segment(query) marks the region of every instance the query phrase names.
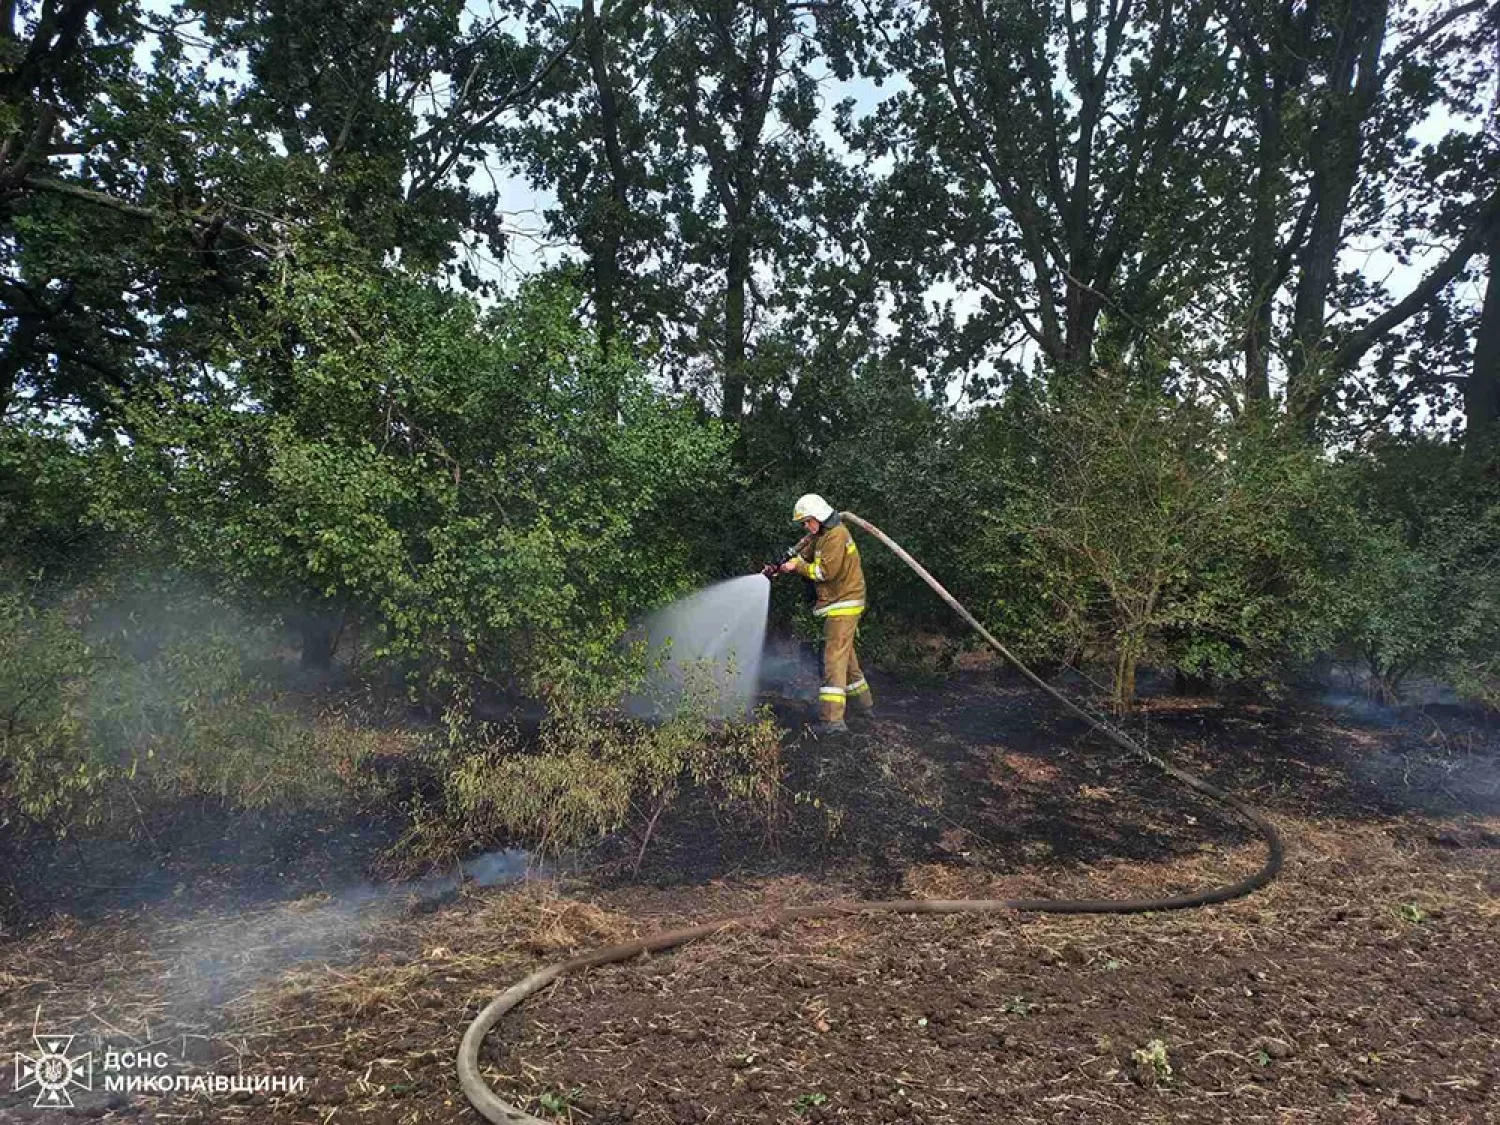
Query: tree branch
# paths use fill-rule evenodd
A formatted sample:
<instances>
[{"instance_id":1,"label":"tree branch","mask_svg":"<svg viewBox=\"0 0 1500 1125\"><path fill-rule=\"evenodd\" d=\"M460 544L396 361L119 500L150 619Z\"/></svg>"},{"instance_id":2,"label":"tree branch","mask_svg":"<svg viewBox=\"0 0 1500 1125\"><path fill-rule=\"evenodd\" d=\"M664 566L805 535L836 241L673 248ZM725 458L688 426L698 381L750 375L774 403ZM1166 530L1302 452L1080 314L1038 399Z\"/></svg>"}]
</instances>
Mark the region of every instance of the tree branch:
<instances>
[{"instance_id":1,"label":"tree branch","mask_svg":"<svg viewBox=\"0 0 1500 1125\"><path fill-rule=\"evenodd\" d=\"M1482 216L1462 239L1437 266L1433 268L1407 296L1363 327L1335 350L1326 365L1326 369L1334 372L1348 369L1387 334L1426 306L1435 295L1454 280L1489 237L1496 224L1500 222L1500 190L1490 198Z\"/></svg>"},{"instance_id":2,"label":"tree branch","mask_svg":"<svg viewBox=\"0 0 1500 1125\"><path fill-rule=\"evenodd\" d=\"M571 33L566 40L525 84L508 93L487 112L461 129L448 154L430 174L414 181L407 197L407 202L412 202L433 188L463 156L466 146L475 134L491 125L500 115L517 106L535 91L573 50L583 34L584 21L581 14L574 19Z\"/></svg>"},{"instance_id":3,"label":"tree branch","mask_svg":"<svg viewBox=\"0 0 1500 1125\"><path fill-rule=\"evenodd\" d=\"M996 155L990 149L958 84L950 30L941 6L938 12L946 84L959 118L979 154L981 163L990 174L992 184L1016 222L1036 277L1040 306L1043 349L1055 363L1063 357L1064 347L1043 239L1031 208L1025 205L1005 174Z\"/></svg>"},{"instance_id":4,"label":"tree branch","mask_svg":"<svg viewBox=\"0 0 1500 1125\"><path fill-rule=\"evenodd\" d=\"M1447 27L1468 14L1484 10L1490 6L1491 0L1472 0L1448 11L1390 55L1385 66L1381 70L1379 80L1382 85L1409 57L1428 43Z\"/></svg>"},{"instance_id":5,"label":"tree branch","mask_svg":"<svg viewBox=\"0 0 1500 1125\"><path fill-rule=\"evenodd\" d=\"M156 223L165 223L185 219L197 227L217 229L234 235L247 244L266 254L274 254L274 248L238 226L224 222L220 217L173 213L123 200L106 193L47 177L30 176L21 181L18 186L44 193L73 198L101 207Z\"/></svg>"}]
</instances>

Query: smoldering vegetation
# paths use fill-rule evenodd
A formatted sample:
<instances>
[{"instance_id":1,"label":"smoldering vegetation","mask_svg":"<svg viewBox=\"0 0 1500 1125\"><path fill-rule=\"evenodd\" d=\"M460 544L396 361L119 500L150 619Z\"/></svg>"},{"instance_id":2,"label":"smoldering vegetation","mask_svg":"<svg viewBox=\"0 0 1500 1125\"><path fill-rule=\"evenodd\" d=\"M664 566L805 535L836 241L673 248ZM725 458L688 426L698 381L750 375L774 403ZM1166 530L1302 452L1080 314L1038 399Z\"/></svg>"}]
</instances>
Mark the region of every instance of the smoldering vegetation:
<instances>
[{"instance_id":1,"label":"smoldering vegetation","mask_svg":"<svg viewBox=\"0 0 1500 1125\"><path fill-rule=\"evenodd\" d=\"M556 852L629 827L642 802L657 810L684 785L726 783L737 769L758 771L766 800L778 777L775 727L753 713L766 625L766 581L755 576L718 584L643 619L632 635L651 640L651 672L642 671L641 652L594 696L537 698L500 679L445 696L378 651L378 640L353 622L294 610L256 613L190 583L155 579L104 590L76 589L48 598L13 587L0 596L0 710L4 723L3 925L13 933L56 913L86 918L151 904L174 916L206 909L256 908L267 933L249 944L272 958L306 958L375 917L450 894L466 881L484 884L507 877L528 842ZM298 908L299 926L281 926L275 903L319 896L317 909Z\"/></svg>"}]
</instances>

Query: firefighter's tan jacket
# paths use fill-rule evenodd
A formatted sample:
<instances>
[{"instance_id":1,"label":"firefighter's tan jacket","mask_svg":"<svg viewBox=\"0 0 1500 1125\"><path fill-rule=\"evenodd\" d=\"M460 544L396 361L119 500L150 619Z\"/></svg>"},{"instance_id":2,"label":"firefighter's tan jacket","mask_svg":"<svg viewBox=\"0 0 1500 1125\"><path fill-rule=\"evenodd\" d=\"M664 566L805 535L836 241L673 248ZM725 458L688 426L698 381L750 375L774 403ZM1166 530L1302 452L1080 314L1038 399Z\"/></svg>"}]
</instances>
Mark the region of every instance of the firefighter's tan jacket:
<instances>
[{"instance_id":1,"label":"firefighter's tan jacket","mask_svg":"<svg viewBox=\"0 0 1500 1125\"><path fill-rule=\"evenodd\" d=\"M865 607L866 587L857 545L839 517L835 515L803 551L796 561L796 572L813 581L817 590L814 611L815 616L840 616L861 614Z\"/></svg>"}]
</instances>

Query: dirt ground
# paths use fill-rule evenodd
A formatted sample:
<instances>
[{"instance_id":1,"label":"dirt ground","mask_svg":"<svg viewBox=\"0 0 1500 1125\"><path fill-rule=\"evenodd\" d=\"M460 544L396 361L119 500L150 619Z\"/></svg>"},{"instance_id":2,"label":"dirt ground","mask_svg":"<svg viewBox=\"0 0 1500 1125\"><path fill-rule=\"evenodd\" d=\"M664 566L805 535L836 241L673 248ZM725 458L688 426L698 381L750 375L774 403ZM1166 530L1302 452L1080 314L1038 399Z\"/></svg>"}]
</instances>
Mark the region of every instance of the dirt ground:
<instances>
[{"instance_id":1,"label":"dirt ground","mask_svg":"<svg viewBox=\"0 0 1500 1125\"><path fill-rule=\"evenodd\" d=\"M1269 706L1157 695L1131 723L1156 748L1268 811L1287 838L1287 870L1269 889L1235 903L1189 912L1128 917L872 917L736 930L676 953L563 980L491 1035L482 1056L492 1083L532 1113L561 1122L1262 1122L1500 1122L1500 730L1455 707L1387 710L1344 695ZM0 1042L32 1054L32 1031L75 1036L72 1052L94 1052L94 1090L73 1089L74 1110L29 1109L31 1096L0 1080L0 1121L475 1122L452 1073L458 1038L483 1003L536 965L638 933L721 915L840 896L1044 897L1157 895L1207 887L1255 869L1262 846L1221 811L1104 744L1020 682L975 669L942 684L886 687L878 716L846 739L790 741L787 817L774 836L689 801L665 819L637 877L634 839L615 840L570 876L434 897L374 886L196 909L190 893L80 918L63 915L0 951ZM102 1089L108 1050L161 1052L157 1074L302 1078L301 1088L247 1093L126 1094ZM774 700L789 724L798 705Z\"/></svg>"}]
</instances>

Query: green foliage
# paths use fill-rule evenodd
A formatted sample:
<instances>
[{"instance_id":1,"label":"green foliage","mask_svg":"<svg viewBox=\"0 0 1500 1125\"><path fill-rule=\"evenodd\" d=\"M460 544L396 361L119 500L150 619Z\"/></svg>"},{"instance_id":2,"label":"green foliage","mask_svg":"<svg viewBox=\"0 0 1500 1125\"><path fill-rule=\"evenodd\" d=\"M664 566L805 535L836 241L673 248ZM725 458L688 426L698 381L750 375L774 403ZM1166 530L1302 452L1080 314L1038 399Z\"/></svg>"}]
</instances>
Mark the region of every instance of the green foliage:
<instances>
[{"instance_id":1,"label":"green foliage","mask_svg":"<svg viewBox=\"0 0 1500 1125\"><path fill-rule=\"evenodd\" d=\"M1210 521L1198 555L1190 560L1183 596L1164 628L1165 662L1193 675L1219 682L1250 681L1274 692L1322 652L1328 651L1348 609L1344 548L1353 518L1338 476L1326 460L1281 429L1264 428L1252 420L1235 425L1216 424L1212 439L1220 451L1211 472Z\"/></svg>"},{"instance_id":2,"label":"green foliage","mask_svg":"<svg viewBox=\"0 0 1500 1125\"><path fill-rule=\"evenodd\" d=\"M103 520L242 598L352 613L378 638L375 655L403 660L448 689L472 677L512 677L535 691L603 661L633 615L692 584L703 573L693 551L693 530L713 503L727 445L717 427L659 397L626 361L605 358L572 315L568 290L540 284L490 312L421 284L340 271L330 265L300 275L280 328L249 331L235 382L164 397L169 408L129 410L137 441L111 453ZM304 342L287 353L282 336L288 329Z\"/></svg>"},{"instance_id":3,"label":"green foliage","mask_svg":"<svg viewBox=\"0 0 1500 1125\"><path fill-rule=\"evenodd\" d=\"M1398 918L1413 925L1421 925L1428 921L1430 915L1416 903L1404 902L1397 905L1393 911Z\"/></svg>"},{"instance_id":4,"label":"green foliage","mask_svg":"<svg viewBox=\"0 0 1500 1125\"><path fill-rule=\"evenodd\" d=\"M996 593L975 602L992 621L1007 621L1024 654L1113 661L1116 704L1129 705L1135 667L1144 662L1170 666L1214 682L1250 681L1274 690L1322 654L1344 649L1365 661L1378 686L1389 696L1413 670L1443 676L1477 699L1493 698L1500 634L1497 510L1493 487L1456 446L1433 441L1392 441L1333 463L1281 429L1250 419L1233 422L1135 383L1102 380L1075 396L1060 396L1034 420L1035 456L996 458L1009 500L982 521L975 569ZM1032 608L1032 628L1018 610Z\"/></svg>"},{"instance_id":5,"label":"green foliage","mask_svg":"<svg viewBox=\"0 0 1500 1125\"><path fill-rule=\"evenodd\" d=\"M550 1113L570 1113L574 1100L581 1094L581 1089L576 1087L566 1091L544 1091L537 1100L541 1108Z\"/></svg>"},{"instance_id":6,"label":"green foliage","mask_svg":"<svg viewBox=\"0 0 1500 1125\"><path fill-rule=\"evenodd\" d=\"M852 510L886 531L918 558L964 602L986 588L987 574L974 542L983 513L1001 502L1012 456L992 419L1004 412L1007 425L1019 410L989 409L976 418L954 417L893 363L871 363L843 376L830 372L783 407L769 408L746 423L743 434L754 476L742 504L747 516L737 533L753 527L763 550L792 541L800 534L789 521L791 505L801 492L818 491L841 510ZM856 529L864 571L872 591L871 608L860 623L862 652L908 665L916 658L912 626L948 628L952 614L904 563ZM773 605L779 619L811 638L821 635L819 624L807 617L801 582L782 581L773 585ZM791 455L775 459L776 448L791 449Z\"/></svg>"},{"instance_id":7,"label":"green foliage","mask_svg":"<svg viewBox=\"0 0 1500 1125\"><path fill-rule=\"evenodd\" d=\"M1495 705L1500 665L1500 496L1479 466L1464 458L1457 447L1429 439L1378 444L1371 456L1350 461L1346 468L1358 522L1350 553L1348 624L1340 638L1365 664L1380 694L1393 699L1413 672L1443 676L1476 700Z\"/></svg>"},{"instance_id":8,"label":"green foliage","mask_svg":"<svg viewBox=\"0 0 1500 1125\"><path fill-rule=\"evenodd\" d=\"M266 670L271 636L230 619L293 625L313 663L347 624L370 659L458 708L483 685L519 687L556 704L540 750L469 728L433 753L457 757L451 797L491 827L575 841L657 813L694 778L770 808L771 738L755 724L714 730L688 715L654 729L607 717L619 638L631 618L712 576L750 567L796 536L786 511L809 488L885 526L1027 658L1110 660L1122 707L1142 661L1269 687L1333 648L1360 657L1388 694L1419 673L1442 675L1472 697L1500 704L1500 500L1448 444L1409 436L1457 370L1484 386L1472 286L1448 284L1399 304L1379 283L1334 269L1353 238L1389 242L1399 257L1438 246L1458 279L1494 181L1494 132L1469 126L1490 105L1492 33L1479 11L1245 10L1227 24L1207 1L1126 11L1103 27L1096 7L1051 4L984 14L958 6L632 5L559 10L508 2L486 20L460 5L190 0L168 10L82 3L18 7L6 48L1 130L0 549L0 791L23 815L67 828L184 794L238 804L317 799L358 774L375 737L339 719L299 716ZM455 292L497 292L481 256L503 257L502 211L482 169L497 154L558 200L545 221L585 262L488 306ZM952 628L946 609L896 560L871 545L865 647L941 672L953 653L913 642L918 629ZM901 77L898 94L867 114L818 100L827 76ZM160 609L122 609L121 572L185 581ZM1409 434L1329 462L1306 438L1324 431L1356 443L1392 419ZM1276 427L1268 371L1285 371L1298 440ZM772 587L777 613L812 635L795 581ZM1429 147L1408 137L1438 107L1456 122ZM723 400L733 427L704 419Z\"/></svg>"},{"instance_id":9,"label":"green foliage","mask_svg":"<svg viewBox=\"0 0 1500 1125\"><path fill-rule=\"evenodd\" d=\"M806 355L838 350L852 320L873 321L873 307L856 261L836 260L826 252L830 241L854 241L866 177L839 157L819 125L830 120L819 91L831 67L847 78L865 30L853 12L832 6L813 15L784 0L755 0L738 6L656 4L622 7L578 17L585 43L550 79L548 113L534 115L506 130L501 151L517 172L558 201L545 215L551 237L568 241L586 264L593 318L602 336L653 350L674 379L738 422L744 405L785 390L788 365L816 378L818 364ZM572 30L573 17L518 3L517 14L555 36Z\"/></svg>"},{"instance_id":10,"label":"green foliage","mask_svg":"<svg viewBox=\"0 0 1500 1125\"><path fill-rule=\"evenodd\" d=\"M1495 698L1500 635L1496 627L1495 502L1456 445L1407 439L1333 462L1288 430L1255 415L1229 420L1207 405L1164 392L1148 378L1109 372L1043 393L1023 383L999 403L964 415L937 408L891 368L865 368L822 401L830 420L800 419L794 407L756 420L746 431L754 449L792 435L806 455L805 476L770 476L748 496L769 541L794 494L812 487L873 520L900 540L1024 658L1039 663L1109 661L1118 705L1129 705L1134 669L1143 663L1176 668L1212 683L1248 683L1276 692L1325 654L1346 650L1367 661L1378 680L1394 686L1412 669L1443 676L1477 700ZM867 652L923 675L944 675L956 655L940 634L957 635L947 612L920 581L886 552L873 546L863 554L873 601L860 635ZM775 587L778 611L812 637L795 583Z\"/></svg>"},{"instance_id":11,"label":"green foliage","mask_svg":"<svg viewBox=\"0 0 1500 1125\"><path fill-rule=\"evenodd\" d=\"M1087 392L1059 398L1038 421L1036 459L1013 462L1010 501L985 519L979 544L990 560L986 568L999 590L1032 588L1048 605L1042 624L1022 633L1031 651L1074 659L1108 658L1112 664L1115 702L1122 709L1133 702L1136 669L1146 661L1222 681L1253 679L1270 685L1332 640L1338 602L1334 559L1325 548L1331 524L1338 524L1339 501L1332 469L1304 448L1272 432L1225 423L1204 406L1173 400L1142 384L1116 376L1089 383Z\"/></svg>"},{"instance_id":12,"label":"green foliage","mask_svg":"<svg viewBox=\"0 0 1500 1125\"><path fill-rule=\"evenodd\" d=\"M0 730L0 804L34 821L68 823L75 807L95 798L108 775L83 751L85 725L80 705L93 657L63 606L39 607L22 589L0 589Z\"/></svg>"},{"instance_id":13,"label":"green foliage","mask_svg":"<svg viewBox=\"0 0 1500 1125\"><path fill-rule=\"evenodd\" d=\"M106 545L88 522L92 457L69 439L64 425L24 418L0 426L0 554L0 572L10 571L26 575L42 575L49 585L86 577L98 562Z\"/></svg>"},{"instance_id":14,"label":"green foliage","mask_svg":"<svg viewBox=\"0 0 1500 1125\"><path fill-rule=\"evenodd\" d=\"M845 509L852 509L888 532L918 559L927 560L940 581L953 583L953 592L962 600L970 584L964 552L976 515L1001 501L996 478L973 472L964 427L956 423L914 383L911 374L887 364L871 364L847 388L842 423L828 442L813 484ZM949 612L906 565L882 547L866 541L862 559L868 577L882 592L881 603L907 606L906 618L948 620Z\"/></svg>"}]
</instances>

